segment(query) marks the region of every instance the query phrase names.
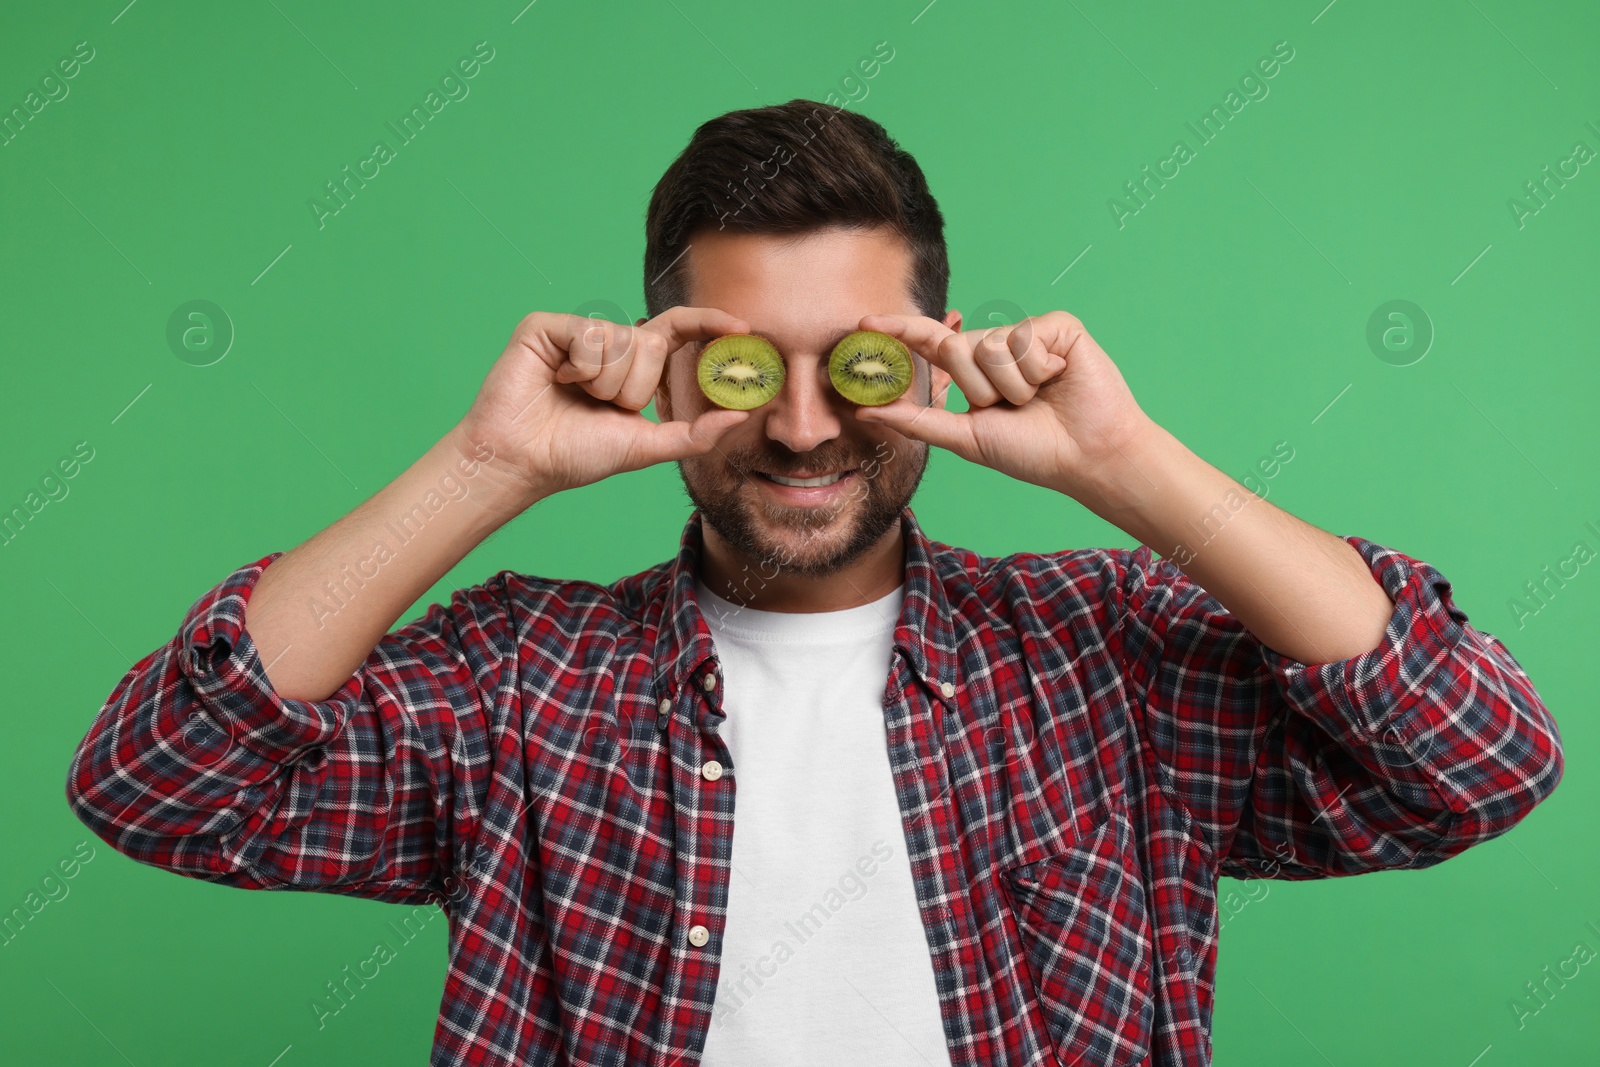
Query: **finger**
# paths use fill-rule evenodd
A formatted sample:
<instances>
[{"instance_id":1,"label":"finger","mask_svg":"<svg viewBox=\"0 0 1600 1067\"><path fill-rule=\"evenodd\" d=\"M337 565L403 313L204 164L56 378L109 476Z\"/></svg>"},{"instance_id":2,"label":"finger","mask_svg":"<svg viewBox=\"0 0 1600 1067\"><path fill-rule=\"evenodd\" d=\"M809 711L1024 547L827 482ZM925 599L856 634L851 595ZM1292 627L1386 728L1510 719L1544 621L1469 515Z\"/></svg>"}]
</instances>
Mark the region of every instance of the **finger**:
<instances>
[{"instance_id":1,"label":"finger","mask_svg":"<svg viewBox=\"0 0 1600 1067\"><path fill-rule=\"evenodd\" d=\"M749 411L714 408L704 413L691 422L676 419L656 424L645 418L646 425L636 444L631 469L705 454L713 449L724 435L749 417Z\"/></svg>"},{"instance_id":2,"label":"finger","mask_svg":"<svg viewBox=\"0 0 1600 1067\"><path fill-rule=\"evenodd\" d=\"M1013 404L1024 404L1036 394L1038 386L1059 374L1065 367L1067 361L1052 352L1039 335L1034 318L1026 318L1016 325L982 328L983 339L974 344L976 362L989 373L991 378Z\"/></svg>"},{"instance_id":3,"label":"finger","mask_svg":"<svg viewBox=\"0 0 1600 1067\"><path fill-rule=\"evenodd\" d=\"M747 333L751 328L749 323L719 309L681 306L675 306L644 323L640 329L661 334L667 339L667 354L675 352L688 343L734 333Z\"/></svg>"},{"instance_id":4,"label":"finger","mask_svg":"<svg viewBox=\"0 0 1600 1067\"><path fill-rule=\"evenodd\" d=\"M1031 399L1037 388L1027 380L1008 342L1009 338L1019 334L1014 326L997 326L984 329L972 345L975 364L985 373L992 384L1006 400L1015 405L1021 405ZM1026 342L1028 334L1021 334L1019 341Z\"/></svg>"},{"instance_id":5,"label":"finger","mask_svg":"<svg viewBox=\"0 0 1600 1067\"><path fill-rule=\"evenodd\" d=\"M973 462L981 462L972 427L971 412L950 412L941 407L925 407L903 397L886 405L860 408L855 416L861 421L884 424L907 437L946 449Z\"/></svg>"},{"instance_id":6,"label":"finger","mask_svg":"<svg viewBox=\"0 0 1600 1067\"><path fill-rule=\"evenodd\" d=\"M1033 318L1027 318L1015 326L1007 339L1008 348L1016 357L1018 369L1029 384L1037 386L1058 374L1065 366L1065 360L1051 352L1038 335Z\"/></svg>"},{"instance_id":7,"label":"finger","mask_svg":"<svg viewBox=\"0 0 1600 1067\"><path fill-rule=\"evenodd\" d=\"M942 323L924 316L868 315L859 320L860 328L886 333L899 339L930 363L947 371L972 407L992 406L1002 396L984 372L974 362L971 346L971 337L957 333Z\"/></svg>"},{"instance_id":8,"label":"finger","mask_svg":"<svg viewBox=\"0 0 1600 1067\"><path fill-rule=\"evenodd\" d=\"M627 374L615 395L614 403L627 409L640 411L648 405L657 389L665 363L671 351L669 342L661 334L640 328L634 331L635 346L630 356Z\"/></svg>"},{"instance_id":9,"label":"finger","mask_svg":"<svg viewBox=\"0 0 1600 1067\"><path fill-rule=\"evenodd\" d=\"M564 316L562 335L559 340L568 357L557 370L557 381L567 383L592 381L601 372L606 336L606 321L575 315Z\"/></svg>"},{"instance_id":10,"label":"finger","mask_svg":"<svg viewBox=\"0 0 1600 1067\"><path fill-rule=\"evenodd\" d=\"M1060 360L1063 367L1074 358L1072 353L1081 341L1089 351L1099 351L1098 346L1077 318L1063 311L1054 311L1038 317L1035 321L1035 338L1046 350Z\"/></svg>"},{"instance_id":11,"label":"finger","mask_svg":"<svg viewBox=\"0 0 1600 1067\"><path fill-rule=\"evenodd\" d=\"M561 313L537 312L528 313L518 324L507 347L518 346L535 355L550 371L558 373L567 360L573 321L582 322L584 317Z\"/></svg>"},{"instance_id":12,"label":"finger","mask_svg":"<svg viewBox=\"0 0 1600 1067\"><path fill-rule=\"evenodd\" d=\"M576 317L580 320L568 333L570 350L564 363L557 368L556 380L563 383L577 383L588 393L597 399L613 402L628 376L641 335L635 327L595 317Z\"/></svg>"},{"instance_id":13,"label":"finger","mask_svg":"<svg viewBox=\"0 0 1600 1067\"><path fill-rule=\"evenodd\" d=\"M637 357L641 338L645 336L636 327L596 319L605 329L600 372L582 387L597 399L613 401L629 375L633 363Z\"/></svg>"}]
</instances>

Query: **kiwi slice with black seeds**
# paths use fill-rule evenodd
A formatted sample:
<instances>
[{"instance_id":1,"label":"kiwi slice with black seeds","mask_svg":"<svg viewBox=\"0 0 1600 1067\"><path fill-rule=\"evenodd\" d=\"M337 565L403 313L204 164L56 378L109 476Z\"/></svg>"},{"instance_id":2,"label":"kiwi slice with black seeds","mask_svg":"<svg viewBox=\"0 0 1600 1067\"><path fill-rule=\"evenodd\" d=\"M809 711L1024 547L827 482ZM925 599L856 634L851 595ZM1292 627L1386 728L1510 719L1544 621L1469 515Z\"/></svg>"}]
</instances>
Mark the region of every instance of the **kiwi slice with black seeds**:
<instances>
[{"instance_id":1,"label":"kiwi slice with black seeds","mask_svg":"<svg viewBox=\"0 0 1600 1067\"><path fill-rule=\"evenodd\" d=\"M880 332L863 330L850 333L836 345L829 359L829 376L836 390L847 399L859 405L877 406L889 403L903 394L911 384L914 369L909 350L898 338Z\"/></svg>"},{"instance_id":2,"label":"kiwi slice with black seeds","mask_svg":"<svg viewBox=\"0 0 1600 1067\"><path fill-rule=\"evenodd\" d=\"M720 407L737 410L748 410L769 402L782 387L785 377L784 364L776 348L764 338L745 334L732 334L718 337L705 347L700 356L697 369L698 384L708 399Z\"/></svg>"}]
</instances>

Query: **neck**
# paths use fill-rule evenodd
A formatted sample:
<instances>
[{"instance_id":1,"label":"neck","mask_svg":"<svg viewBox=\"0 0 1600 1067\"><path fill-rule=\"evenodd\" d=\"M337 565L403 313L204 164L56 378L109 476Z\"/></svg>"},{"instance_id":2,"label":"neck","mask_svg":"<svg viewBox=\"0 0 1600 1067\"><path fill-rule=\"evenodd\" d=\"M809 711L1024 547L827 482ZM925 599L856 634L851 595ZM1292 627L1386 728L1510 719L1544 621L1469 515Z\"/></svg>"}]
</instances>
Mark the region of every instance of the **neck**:
<instances>
[{"instance_id":1,"label":"neck","mask_svg":"<svg viewBox=\"0 0 1600 1067\"><path fill-rule=\"evenodd\" d=\"M904 530L898 521L870 550L844 567L827 575L812 577L791 573L775 562L757 560L735 549L707 524L702 523L701 579L713 593L737 604L757 610L806 613L842 610L870 603L888 595L904 581Z\"/></svg>"}]
</instances>

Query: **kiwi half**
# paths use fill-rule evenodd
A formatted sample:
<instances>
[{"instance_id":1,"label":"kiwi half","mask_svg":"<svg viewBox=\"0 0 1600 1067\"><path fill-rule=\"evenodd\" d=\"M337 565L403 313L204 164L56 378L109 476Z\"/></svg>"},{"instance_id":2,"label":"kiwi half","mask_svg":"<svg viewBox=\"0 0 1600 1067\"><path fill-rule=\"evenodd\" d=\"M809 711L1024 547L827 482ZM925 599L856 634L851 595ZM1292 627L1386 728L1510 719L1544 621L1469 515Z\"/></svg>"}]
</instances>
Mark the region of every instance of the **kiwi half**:
<instances>
[{"instance_id":1,"label":"kiwi half","mask_svg":"<svg viewBox=\"0 0 1600 1067\"><path fill-rule=\"evenodd\" d=\"M836 390L848 400L862 406L877 406L889 403L902 395L911 383L914 369L909 350L898 338L880 332L863 330L851 333L837 344L829 358L829 376Z\"/></svg>"},{"instance_id":2,"label":"kiwi half","mask_svg":"<svg viewBox=\"0 0 1600 1067\"><path fill-rule=\"evenodd\" d=\"M731 334L715 338L701 353L697 369L698 384L708 399L720 407L738 410L748 410L769 402L782 387L785 377L784 364L776 348L763 338L745 334Z\"/></svg>"}]
</instances>

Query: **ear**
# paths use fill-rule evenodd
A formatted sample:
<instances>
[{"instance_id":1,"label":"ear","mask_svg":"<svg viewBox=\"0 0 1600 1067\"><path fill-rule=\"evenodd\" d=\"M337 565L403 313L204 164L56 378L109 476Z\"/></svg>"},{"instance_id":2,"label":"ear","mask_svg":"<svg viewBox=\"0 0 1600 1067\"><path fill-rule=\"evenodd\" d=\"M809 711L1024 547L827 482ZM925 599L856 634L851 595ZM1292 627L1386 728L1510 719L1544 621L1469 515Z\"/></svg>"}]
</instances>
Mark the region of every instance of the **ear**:
<instances>
[{"instance_id":1,"label":"ear","mask_svg":"<svg viewBox=\"0 0 1600 1067\"><path fill-rule=\"evenodd\" d=\"M669 372L670 360L663 367L657 389L654 395L653 400L658 420L663 423L672 421L670 398ZM642 326L650 320L646 316L641 316L634 321L634 327Z\"/></svg>"},{"instance_id":2,"label":"ear","mask_svg":"<svg viewBox=\"0 0 1600 1067\"><path fill-rule=\"evenodd\" d=\"M667 371L664 366L663 372L653 399L658 420L662 423L673 421L670 397L670 390Z\"/></svg>"},{"instance_id":3,"label":"ear","mask_svg":"<svg viewBox=\"0 0 1600 1067\"><path fill-rule=\"evenodd\" d=\"M949 396L948 390L953 378L947 371L929 362L931 381L930 406L937 400L937 407L947 407ZM949 309L943 319L942 323L953 331L960 332L962 321L962 313L955 309Z\"/></svg>"},{"instance_id":4,"label":"ear","mask_svg":"<svg viewBox=\"0 0 1600 1067\"><path fill-rule=\"evenodd\" d=\"M653 400L658 421L664 424L673 420L670 386L671 354L663 364Z\"/></svg>"}]
</instances>

